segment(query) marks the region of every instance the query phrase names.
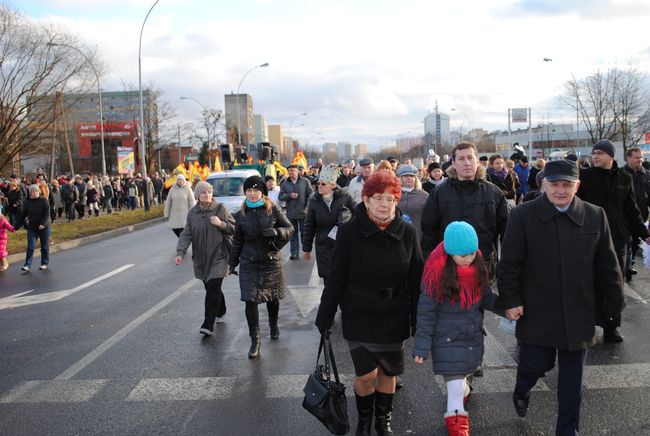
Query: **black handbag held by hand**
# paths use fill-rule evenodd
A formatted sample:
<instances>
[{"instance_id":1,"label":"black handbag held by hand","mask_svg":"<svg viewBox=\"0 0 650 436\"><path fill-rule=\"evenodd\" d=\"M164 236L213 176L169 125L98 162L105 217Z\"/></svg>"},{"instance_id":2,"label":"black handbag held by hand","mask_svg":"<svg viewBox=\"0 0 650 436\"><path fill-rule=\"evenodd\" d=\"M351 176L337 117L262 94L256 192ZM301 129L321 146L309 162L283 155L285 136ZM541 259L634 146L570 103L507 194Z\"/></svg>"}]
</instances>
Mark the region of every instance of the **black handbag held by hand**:
<instances>
[{"instance_id":1,"label":"black handbag held by hand","mask_svg":"<svg viewBox=\"0 0 650 436\"><path fill-rule=\"evenodd\" d=\"M333 435L344 435L348 433L350 428L347 412L347 401L345 393L345 387L340 381L328 332L321 335L315 371L309 376L304 389L305 397L302 404L305 409L319 420ZM325 365L319 365L320 357L324 350ZM331 380L330 367L335 379Z\"/></svg>"}]
</instances>

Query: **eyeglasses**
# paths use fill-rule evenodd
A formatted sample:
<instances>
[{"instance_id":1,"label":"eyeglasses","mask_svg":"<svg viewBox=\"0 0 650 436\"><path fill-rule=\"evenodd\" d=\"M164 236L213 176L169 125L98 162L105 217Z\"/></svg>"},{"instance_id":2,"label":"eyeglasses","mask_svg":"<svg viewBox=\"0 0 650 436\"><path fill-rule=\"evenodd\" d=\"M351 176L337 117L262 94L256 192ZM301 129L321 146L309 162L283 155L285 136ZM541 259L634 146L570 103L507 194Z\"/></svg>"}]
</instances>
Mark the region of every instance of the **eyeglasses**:
<instances>
[{"instance_id":1,"label":"eyeglasses","mask_svg":"<svg viewBox=\"0 0 650 436\"><path fill-rule=\"evenodd\" d=\"M371 199L377 203L387 203L388 205L392 205L396 203L396 199L393 197L384 197L380 195L375 195L370 197L370 199Z\"/></svg>"},{"instance_id":2,"label":"eyeglasses","mask_svg":"<svg viewBox=\"0 0 650 436\"><path fill-rule=\"evenodd\" d=\"M327 186L331 185L329 183L321 182L317 184L319 185L317 186Z\"/></svg>"}]
</instances>

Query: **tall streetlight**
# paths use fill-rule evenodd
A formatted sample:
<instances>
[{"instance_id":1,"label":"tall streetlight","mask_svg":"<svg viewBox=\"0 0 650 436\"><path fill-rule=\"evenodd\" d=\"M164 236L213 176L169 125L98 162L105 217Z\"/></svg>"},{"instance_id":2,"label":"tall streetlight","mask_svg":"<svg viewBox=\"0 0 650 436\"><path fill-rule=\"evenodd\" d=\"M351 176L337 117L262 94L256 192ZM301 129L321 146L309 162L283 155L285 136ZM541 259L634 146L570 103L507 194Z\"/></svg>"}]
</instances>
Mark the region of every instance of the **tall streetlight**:
<instances>
[{"instance_id":1,"label":"tall streetlight","mask_svg":"<svg viewBox=\"0 0 650 436\"><path fill-rule=\"evenodd\" d=\"M243 76L238 85L237 90L237 118L238 140L238 145L242 146L241 145L241 131L240 110L240 98L239 94L240 92L240 88L244 80L249 73L258 68L268 67L269 63L268 62L256 66L247 71ZM247 135L248 133L248 121L247 123Z\"/></svg>"},{"instance_id":2,"label":"tall streetlight","mask_svg":"<svg viewBox=\"0 0 650 436\"><path fill-rule=\"evenodd\" d=\"M291 137L291 132L293 124L298 117L302 116L306 116L309 114L306 112L302 112L304 113L300 113L293 117L290 123L288 128L288 132L287 136ZM298 127L300 127L299 125Z\"/></svg>"},{"instance_id":3,"label":"tall streetlight","mask_svg":"<svg viewBox=\"0 0 650 436\"><path fill-rule=\"evenodd\" d=\"M183 100L189 100L194 102L198 104L202 109L204 117L204 121L207 134L208 149L211 150L211 145L210 141L211 139L210 130L207 117L208 115L208 110L206 106L202 104L199 100L191 97L181 96L180 99ZM211 155L208 159L209 168L212 170L212 162Z\"/></svg>"},{"instance_id":4,"label":"tall streetlight","mask_svg":"<svg viewBox=\"0 0 650 436\"><path fill-rule=\"evenodd\" d=\"M156 0L147 13L143 22L141 29L139 40L138 65L139 94L140 116L140 136L141 152L142 174L144 187L143 192L145 211L149 211L148 187L147 185L146 154L144 128L144 105L143 100L142 79L141 56L142 38L144 27L149 16L154 7L155 7L160 0Z\"/></svg>"},{"instance_id":5,"label":"tall streetlight","mask_svg":"<svg viewBox=\"0 0 650 436\"><path fill-rule=\"evenodd\" d=\"M469 131L471 131L471 122L469 118L466 113L459 109L455 108L451 108L450 110L452 111L456 111L462 114L466 119L468 123L468 134L469 136ZM470 138L471 140L471 137Z\"/></svg>"},{"instance_id":6,"label":"tall streetlight","mask_svg":"<svg viewBox=\"0 0 650 436\"><path fill-rule=\"evenodd\" d=\"M99 106L100 124L101 144L102 166L102 174L107 174L106 169L105 144L104 139L104 131L103 108L101 87L99 74L95 67L88 57L79 48L66 44L62 43L58 43L48 42L46 45L50 47L65 47L77 51L87 62L91 67L95 75L96 75L98 91Z\"/></svg>"},{"instance_id":7,"label":"tall streetlight","mask_svg":"<svg viewBox=\"0 0 650 436\"><path fill-rule=\"evenodd\" d=\"M578 148L579 138L579 95L577 87L577 82L575 81L575 77L572 72L571 75L573 79L576 84L576 148ZM543 60L545 62L552 62L553 60L552 58L544 57Z\"/></svg>"}]
</instances>

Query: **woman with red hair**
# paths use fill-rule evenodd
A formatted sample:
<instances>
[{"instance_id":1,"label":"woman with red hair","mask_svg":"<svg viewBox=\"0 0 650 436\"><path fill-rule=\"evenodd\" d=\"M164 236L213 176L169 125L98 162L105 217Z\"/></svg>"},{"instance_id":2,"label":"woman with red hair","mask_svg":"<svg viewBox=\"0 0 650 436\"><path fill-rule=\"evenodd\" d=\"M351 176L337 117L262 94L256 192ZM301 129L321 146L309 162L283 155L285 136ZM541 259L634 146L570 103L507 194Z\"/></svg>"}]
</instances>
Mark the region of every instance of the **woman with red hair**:
<instances>
[{"instance_id":1,"label":"woman with red hair","mask_svg":"<svg viewBox=\"0 0 650 436\"><path fill-rule=\"evenodd\" d=\"M363 186L361 203L356 207L353 219L341 225L337 230L330 274L321 298L316 324L322 334L328 334L338 307L341 311L343 337L347 340L355 370L354 388L358 413L357 435L370 435L373 412L376 419L375 428L379 435L392 434L391 415L397 375L402 374L404 369L403 341L414 334L423 260L413 226L405 222L396 207L401 195L400 181L394 176L379 172L369 177Z\"/></svg>"}]
</instances>

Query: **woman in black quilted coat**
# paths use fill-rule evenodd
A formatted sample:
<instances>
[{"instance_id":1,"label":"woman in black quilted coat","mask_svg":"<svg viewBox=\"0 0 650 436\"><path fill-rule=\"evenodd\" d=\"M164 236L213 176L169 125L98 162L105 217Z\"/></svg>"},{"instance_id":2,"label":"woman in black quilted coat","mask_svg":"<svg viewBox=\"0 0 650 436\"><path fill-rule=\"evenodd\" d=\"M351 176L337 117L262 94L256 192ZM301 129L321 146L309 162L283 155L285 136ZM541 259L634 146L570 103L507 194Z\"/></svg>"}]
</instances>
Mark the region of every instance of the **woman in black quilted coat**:
<instances>
[{"instance_id":1,"label":"woman in black quilted coat","mask_svg":"<svg viewBox=\"0 0 650 436\"><path fill-rule=\"evenodd\" d=\"M292 224L267 196L267 189L263 179L258 176L252 176L245 180L244 187L246 198L240 211L235 215L236 224L229 264L232 270L239 264L239 275L241 298L246 304L245 311L251 338L251 346L249 352L249 358L259 357L260 349L260 337L258 303L266 303L268 312L271 339L276 340L279 336L278 320L279 300L284 297L285 291L281 249L291 239L294 229Z\"/></svg>"}]
</instances>

